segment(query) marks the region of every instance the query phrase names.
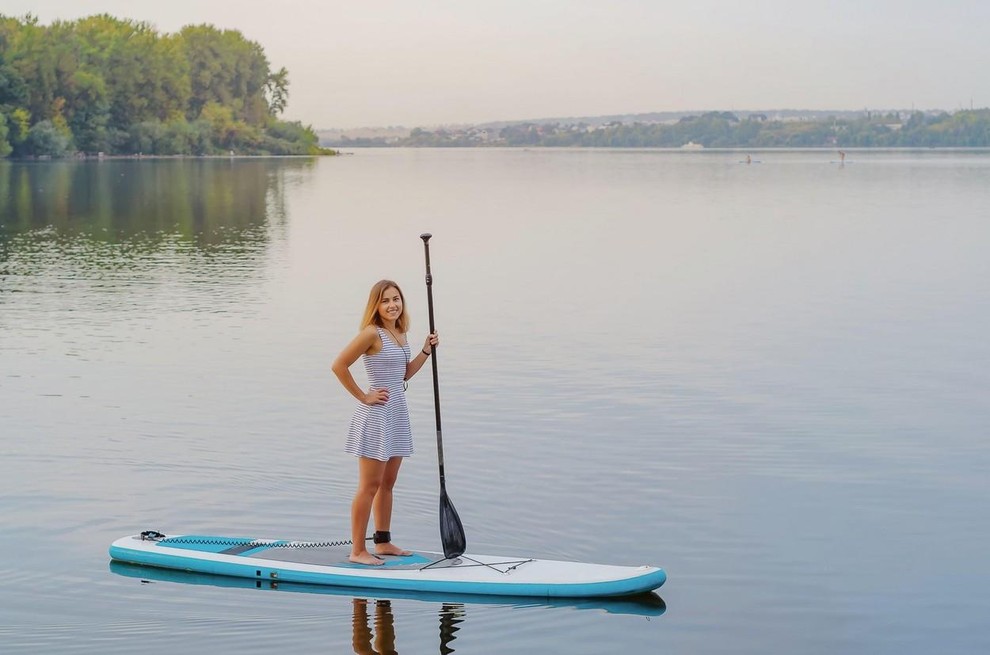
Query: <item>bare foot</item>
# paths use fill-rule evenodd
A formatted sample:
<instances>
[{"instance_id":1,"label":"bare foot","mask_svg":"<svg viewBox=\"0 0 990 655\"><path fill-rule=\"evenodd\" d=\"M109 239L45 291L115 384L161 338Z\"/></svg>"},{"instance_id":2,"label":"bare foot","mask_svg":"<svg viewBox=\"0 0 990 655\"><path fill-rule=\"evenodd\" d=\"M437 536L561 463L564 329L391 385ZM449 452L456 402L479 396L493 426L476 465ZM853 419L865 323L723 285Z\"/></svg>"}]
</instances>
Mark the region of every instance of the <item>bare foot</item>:
<instances>
[{"instance_id":1,"label":"bare foot","mask_svg":"<svg viewBox=\"0 0 990 655\"><path fill-rule=\"evenodd\" d=\"M376 544L375 549L377 555L403 556L404 557L413 555L412 551L404 550L391 543L379 543L381 544Z\"/></svg>"},{"instance_id":2,"label":"bare foot","mask_svg":"<svg viewBox=\"0 0 990 655\"><path fill-rule=\"evenodd\" d=\"M374 566L380 566L384 564L384 561L367 551L363 551L356 554L352 553L348 558L350 562L360 564Z\"/></svg>"}]
</instances>

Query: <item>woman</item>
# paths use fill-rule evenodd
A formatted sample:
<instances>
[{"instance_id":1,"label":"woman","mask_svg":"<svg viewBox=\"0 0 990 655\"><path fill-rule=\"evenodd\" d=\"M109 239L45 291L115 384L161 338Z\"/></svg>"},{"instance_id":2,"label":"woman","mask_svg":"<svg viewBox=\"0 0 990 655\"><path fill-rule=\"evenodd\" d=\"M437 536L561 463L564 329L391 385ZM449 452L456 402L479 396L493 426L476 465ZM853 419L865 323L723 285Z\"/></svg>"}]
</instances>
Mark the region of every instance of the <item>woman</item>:
<instances>
[{"instance_id":1,"label":"woman","mask_svg":"<svg viewBox=\"0 0 990 655\"><path fill-rule=\"evenodd\" d=\"M391 543L390 526L394 487L402 460L413 453L412 436L403 384L419 371L439 342L436 332L428 335L422 348L412 359L407 338L409 319L404 307L404 297L398 285L391 280L381 280L372 287L359 333L333 361L332 370L347 391L361 403L355 412L349 428L346 451L359 458L359 480L351 511L352 550L349 558L351 562L369 565L381 565L385 562L379 555L407 556L412 554ZM362 356L371 388L366 391L359 387L349 369ZM373 511L375 554L367 551L366 538L369 516Z\"/></svg>"}]
</instances>

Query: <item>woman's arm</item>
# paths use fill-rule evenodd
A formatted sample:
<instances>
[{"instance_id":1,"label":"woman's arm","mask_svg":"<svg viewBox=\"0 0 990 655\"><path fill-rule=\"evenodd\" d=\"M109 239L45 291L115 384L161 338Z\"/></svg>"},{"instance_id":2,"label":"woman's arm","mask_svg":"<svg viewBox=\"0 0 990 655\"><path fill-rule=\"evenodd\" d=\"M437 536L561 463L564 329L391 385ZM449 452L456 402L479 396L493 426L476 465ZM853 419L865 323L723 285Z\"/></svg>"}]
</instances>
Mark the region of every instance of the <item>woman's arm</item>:
<instances>
[{"instance_id":1,"label":"woman's arm","mask_svg":"<svg viewBox=\"0 0 990 655\"><path fill-rule=\"evenodd\" d=\"M438 333L431 333L426 339L423 347L419 353L414 354L408 363L406 369L405 380L411 379L422 367L426 362L432 352L433 347L439 344Z\"/></svg>"},{"instance_id":2,"label":"woman's arm","mask_svg":"<svg viewBox=\"0 0 990 655\"><path fill-rule=\"evenodd\" d=\"M374 326L367 326L346 346L334 360L331 367L333 372L347 391L360 402L367 404L385 404L388 400L388 389L373 389L366 392L359 387L349 369L361 355L369 352L379 338L377 331Z\"/></svg>"}]
</instances>

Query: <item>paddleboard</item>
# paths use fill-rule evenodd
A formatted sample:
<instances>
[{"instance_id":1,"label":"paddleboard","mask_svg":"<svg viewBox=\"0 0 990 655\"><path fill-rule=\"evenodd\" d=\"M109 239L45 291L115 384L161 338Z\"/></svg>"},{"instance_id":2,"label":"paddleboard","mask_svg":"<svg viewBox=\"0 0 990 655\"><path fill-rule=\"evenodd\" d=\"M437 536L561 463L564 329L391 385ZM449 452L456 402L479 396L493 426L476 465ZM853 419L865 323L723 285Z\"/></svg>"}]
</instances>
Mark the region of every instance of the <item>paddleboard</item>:
<instances>
[{"instance_id":1,"label":"paddleboard","mask_svg":"<svg viewBox=\"0 0 990 655\"><path fill-rule=\"evenodd\" d=\"M262 580L196 573L131 564L112 560L109 564L109 570L116 575L139 580L144 584L158 583L179 584L234 589L249 589L260 592L296 593L301 594L372 598L379 600L406 600L427 603L449 603L508 606L514 608L527 608L538 607L601 611L610 614L658 617L666 612L666 604L655 591L626 596L597 598L546 598L424 592L405 590L390 590L332 586Z\"/></svg>"},{"instance_id":2,"label":"paddleboard","mask_svg":"<svg viewBox=\"0 0 990 655\"><path fill-rule=\"evenodd\" d=\"M157 532L149 532L119 538L110 545L109 553L112 560L147 566L248 579L368 589L501 596L555 598L591 598L624 596L648 592L660 587L666 580L665 570L651 566L621 566L516 557L465 554L449 560L440 553L417 551L406 557L385 557L384 566L369 566L349 562L350 545L346 542L315 542L202 535L167 536Z\"/></svg>"}]
</instances>

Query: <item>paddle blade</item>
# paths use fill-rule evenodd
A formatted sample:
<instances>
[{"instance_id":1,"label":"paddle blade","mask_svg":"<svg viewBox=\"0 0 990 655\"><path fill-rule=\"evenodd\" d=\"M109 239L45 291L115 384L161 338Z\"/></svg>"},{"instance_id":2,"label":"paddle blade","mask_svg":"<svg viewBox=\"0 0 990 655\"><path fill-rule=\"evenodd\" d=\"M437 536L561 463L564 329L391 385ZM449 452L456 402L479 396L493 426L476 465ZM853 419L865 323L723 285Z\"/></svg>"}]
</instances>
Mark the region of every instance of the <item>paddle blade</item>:
<instances>
[{"instance_id":1,"label":"paddle blade","mask_svg":"<svg viewBox=\"0 0 990 655\"><path fill-rule=\"evenodd\" d=\"M441 493L439 510L440 530L444 554L446 558L453 559L463 554L466 549L466 536L460 518L445 491Z\"/></svg>"}]
</instances>

